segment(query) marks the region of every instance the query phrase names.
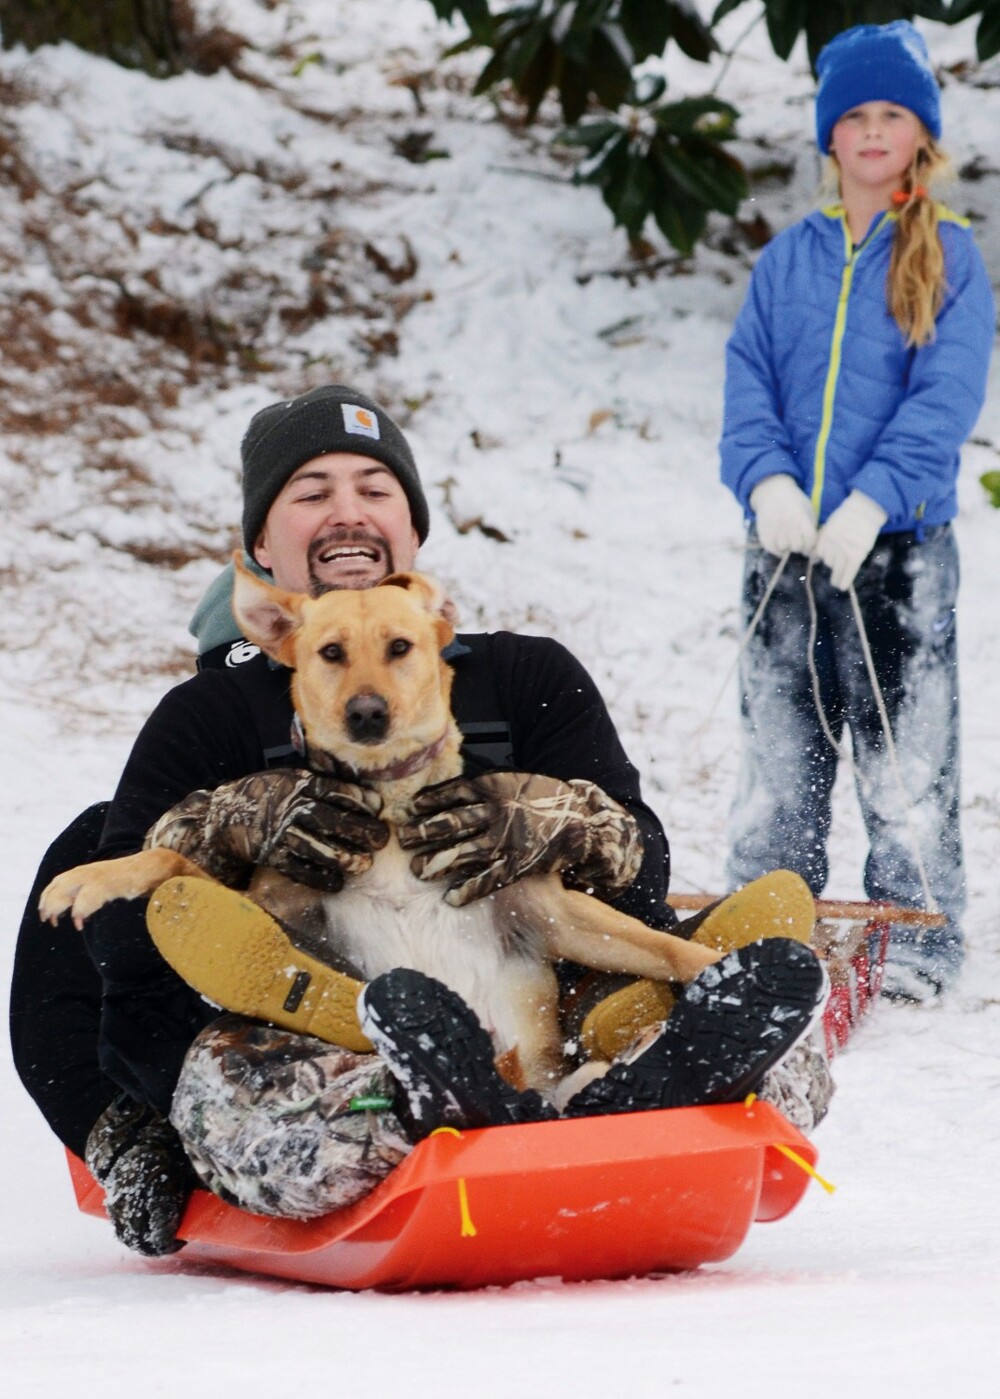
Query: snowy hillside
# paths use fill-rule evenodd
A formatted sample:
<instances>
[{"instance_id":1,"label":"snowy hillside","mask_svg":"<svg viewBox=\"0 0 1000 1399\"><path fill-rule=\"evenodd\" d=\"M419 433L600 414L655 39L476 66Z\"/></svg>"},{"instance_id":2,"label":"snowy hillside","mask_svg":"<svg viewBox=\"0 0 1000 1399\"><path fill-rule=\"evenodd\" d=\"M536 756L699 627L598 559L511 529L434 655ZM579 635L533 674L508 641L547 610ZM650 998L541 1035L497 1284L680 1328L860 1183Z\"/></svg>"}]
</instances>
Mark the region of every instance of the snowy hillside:
<instances>
[{"instance_id":1,"label":"snowy hillside","mask_svg":"<svg viewBox=\"0 0 1000 1399\"><path fill-rule=\"evenodd\" d=\"M448 580L467 628L510 627L557 635L593 670L672 840L676 890L717 890L736 766L735 685L742 519L716 478L723 344L746 287L753 249L725 219L688 261L666 247L635 263L595 192L569 187L570 162L548 146L557 111L525 133L512 105L469 96L482 55L438 60L451 39L424 0L228 0L201 8L250 41L233 73L155 82L69 48L0 54L0 163L7 192L0 221L0 603L7 656L0 687L6 739L1 902L9 962L22 905L43 848L79 808L109 794L134 732L158 696L192 666L186 618L238 536L238 443L251 412L273 398L331 380L352 383L384 401L406 426L428 491L433 523L421 564ZM960 518L965 830L970 879L969 962L953 997L933 1009L880 1008L835 1068L841 1092L816 1138L835 1196L814 1191L787 1221L757 1228L735 1259L694 1276L569 1287L550 1282L470 1296L353 1297L128 1257L100 1224L76 1215L58 1148L8 1067L0 1080L6 1130L0 1190L0 1355L20 1394L172 1392L191 1379L330 1385L354 1399L385 1374L408 1394L698 1395L867 1394L987 1394L1000 1234L996 1097L1000 1056L1000 924L993 878L1000 846L1000 741L991 682L1000 671L994 568L1000 524L977 479L1000 464L999 361L990 400L964 458ZM737 153L757 175L745 214L780 228L810 207L818 178L807 62L774 60L759 26L725 67L669 57L671 93L717 92L743 110ZM945 142L960 174L948 201L973 220L995 284L1000 286L999 161L1000 65L972 66L973 30L924 26L943 79ZM848 783L838 787L831 895L859 898L863 845ZM731 42L747 25L741 10L721 36Z\"/></svg>"}]
</instances>

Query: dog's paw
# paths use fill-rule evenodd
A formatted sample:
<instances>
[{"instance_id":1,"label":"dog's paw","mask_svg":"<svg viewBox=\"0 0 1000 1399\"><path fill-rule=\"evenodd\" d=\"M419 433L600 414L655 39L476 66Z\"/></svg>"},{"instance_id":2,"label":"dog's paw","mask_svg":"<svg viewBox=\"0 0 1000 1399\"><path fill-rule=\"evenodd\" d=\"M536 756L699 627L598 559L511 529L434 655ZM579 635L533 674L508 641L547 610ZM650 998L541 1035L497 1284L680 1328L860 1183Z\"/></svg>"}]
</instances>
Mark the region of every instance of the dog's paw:
<instances>
[{"instance_id":1,"label":"dog's paw","mask_svg":"<svg viewBox=\"0 0 1000 1399\"><path fill-rule=\"evenodd\" d=\"M61 916L70 909L74 909L74 922L80 927L75 910L75 902L84 881L84 876L80 870L74 869L55 877L43 891L39 901L38 911L42 921L55 925Z\"/></svg>"},{"instance_id":2,"label":"dog's paw","mask_svg":"<svg viewBox=\"0 0 1000 1399\"><path fill-rule=\"evenodd\" d=\"M109 893L102 880L93 876L90 868L85 866L74 868L61 874L51 881L42 894L39 903L39 914L42 921L55 925L61 916L68 911L76 928L81 929L88 918L108 901Z\"/></svg>"}]
</instances>

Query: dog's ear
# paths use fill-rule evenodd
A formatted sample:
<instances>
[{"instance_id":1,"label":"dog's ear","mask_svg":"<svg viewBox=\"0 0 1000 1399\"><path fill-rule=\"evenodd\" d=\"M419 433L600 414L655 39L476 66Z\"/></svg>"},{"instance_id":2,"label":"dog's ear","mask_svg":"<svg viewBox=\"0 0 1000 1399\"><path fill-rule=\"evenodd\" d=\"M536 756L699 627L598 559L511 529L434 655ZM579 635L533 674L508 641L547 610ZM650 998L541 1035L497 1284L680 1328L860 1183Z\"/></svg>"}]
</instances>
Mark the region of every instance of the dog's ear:
<instances>
[{"instance_id":1,"label":"dog's ear","mask_svg":"<svg viewBox=\"0 0 1000 1399\"><path fill-rule=\"evenodd\" d=\"M416 572L401 572L388 575L378 586L392 586L406 589L437 622L439 641L442 648L450 643L454 638L459 619L457 608L445 591L440 581L430 575Z\"/></svg>"},{"instance_id":2,"label":"dog's ear","mask_svg":"<svg viewBox=\"0 0 1000 1399\"><path fill-rule=\"evenodd\" d=\"M293 635L300 625L303 596L282 590L251 573L244 565L238 550L233 556L235 571L232 605L233 615L243 634L268 655L280 663L294 669Z\"/></svg>"}]
</instances>

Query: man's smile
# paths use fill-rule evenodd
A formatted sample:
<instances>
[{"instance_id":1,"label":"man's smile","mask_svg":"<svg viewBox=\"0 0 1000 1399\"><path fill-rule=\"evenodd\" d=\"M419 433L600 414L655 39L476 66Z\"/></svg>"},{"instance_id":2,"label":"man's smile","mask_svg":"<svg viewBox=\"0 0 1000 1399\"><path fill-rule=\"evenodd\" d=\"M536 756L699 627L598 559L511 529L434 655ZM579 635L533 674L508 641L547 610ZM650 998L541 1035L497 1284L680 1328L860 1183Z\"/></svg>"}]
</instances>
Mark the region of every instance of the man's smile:
<instances>
[{"instance_id":1,"label":"man's smile","mask_svg":"<svg viewBox=\"0 0 1000 1399\"><path fill-rule=\"evenodd\" d=\"M324 564L333 563L344 560L359 559L374 561L380 557L380 550L370 545L348 544L331 546L319 552L316 556L317 562Z\"/></svg>"},{"instance_id":2,"label":"man's smile","mask_svg":"<svg viewBox=\"0 0 1000 1399\"><path fill-rule=\"evenodd\" d=\"M311 590L315 597L333 586L370 586L378 582L392 570L392 554L388 542L379 536L358 531L339 531L314 541L309 548L308 559Z\"/></svg>"}]
</instances>

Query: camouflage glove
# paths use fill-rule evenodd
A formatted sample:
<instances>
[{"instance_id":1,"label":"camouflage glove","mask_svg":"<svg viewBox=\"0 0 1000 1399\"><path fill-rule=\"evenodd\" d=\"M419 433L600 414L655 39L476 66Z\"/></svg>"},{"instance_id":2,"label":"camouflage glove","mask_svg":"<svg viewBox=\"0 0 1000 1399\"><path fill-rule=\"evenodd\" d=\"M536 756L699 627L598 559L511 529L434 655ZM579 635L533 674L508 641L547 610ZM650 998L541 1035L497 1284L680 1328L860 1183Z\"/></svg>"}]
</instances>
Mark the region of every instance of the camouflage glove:
<instances>
[{"instance_id":1,"label":"camouflage glove","mask_svg":"<svg viewBox=\"0 0 1000 1399\"><path fill-rule=\"evenodd\" d=\"M382 804L377 794L350 783L296 769L274 769L190 795L161 818L147 836L146 846L168 847L188 856L220 881L234 888L246 883L255 866L267 866L306 886L330 892L341 890L345 875L364 872L371 867L374 852L387 845L389 830L376 814Z\"/></svg>"},{"instance_id":2,"label":"camouflage glove","mask_svg":"<svg viewBox=\"0 0 1000 1399\"><path fill-rule=\"evenodd\" d=\"M585 780L563 781L546 776L502 771L474 778L460 778L422 790L413 801L413 818L397 832L401 846L415 852L410 867L420 879L448 879L447 903L459 907L511 884L529 873L564 872L569 883L613 895L625 889L637 875L642 856L642 839L636 820L597 786Z\"/></svg>"}]
</instances>

